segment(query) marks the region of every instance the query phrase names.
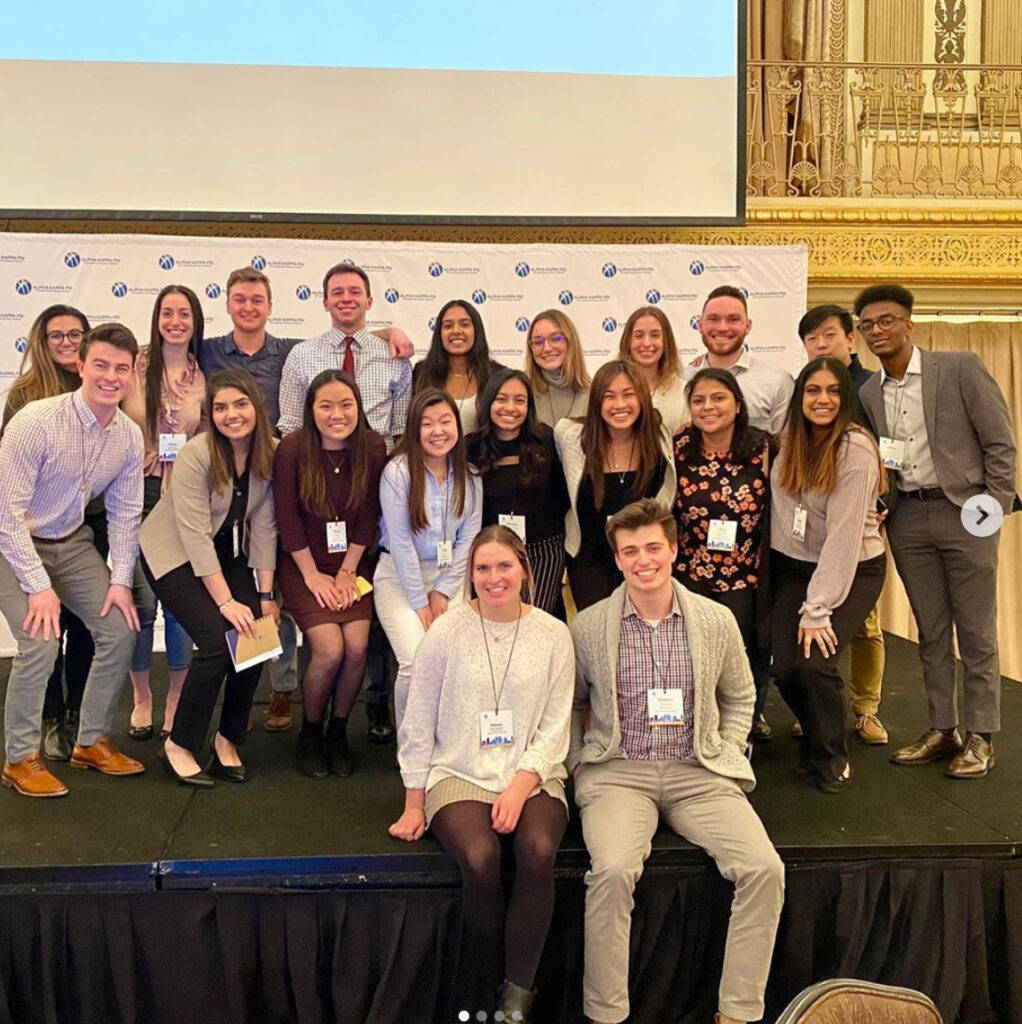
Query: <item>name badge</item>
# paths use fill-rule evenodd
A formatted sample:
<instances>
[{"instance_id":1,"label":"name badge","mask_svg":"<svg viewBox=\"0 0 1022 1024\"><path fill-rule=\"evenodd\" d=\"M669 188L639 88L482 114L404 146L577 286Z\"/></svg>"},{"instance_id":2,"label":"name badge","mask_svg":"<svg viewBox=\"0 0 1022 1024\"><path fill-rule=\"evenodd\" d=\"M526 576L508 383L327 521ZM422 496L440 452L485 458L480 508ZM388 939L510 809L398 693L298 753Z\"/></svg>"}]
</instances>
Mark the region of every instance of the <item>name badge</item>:
<instances>
[{"instance_id":1,"label":"name badge","mask_svg":"<svg viewBox=\"0 0 1022 1024\"><path fill-rule=\"evenodd\" d=\"M729 520L710 519L707 537L707 550L722 551L733 551L736 545L737 529L737 522Z\"/></svg>"},{"instance_id":2,"label":"name badge","mask_svg":"<svg viewBox=\"0 0 1022 1024\"><path fill-rule=\"evenodd\" d=\"M236 559L239 557L241 548L239 523L236 519L232 526L232 543L233 555Z\"/></svg>"},{"instance_id":3,"label":"name badge","mask_svg":"<svg viewBox=\"0 0 1022 1024\"><path fill-rule=\"evenodd\" d=\"M886 437L880 437L879 448L883 465L887 469L899 470L903 469L906 461L907 453L907 443L903 440Z\"/></svg>"},{"instance_id":4,"label":"name badge","mask_svg":"<svg viewBox=\"0 0 1022 1024\"><path fill-rule=\"evenodd\" d=\"M526 541L526 522L524 516L511 514L498 514L498 524L507 527L517 534L524 544Z\"/></svg>"},{"instance_id":5,"label":"name badge","mask_svg":"<svg viewBox=\"0 0 1022 1024\"><path fill-rule=\"evenodd\" d=\"M453 543L450 541L441 541L436 544L437 556L437 567L442 568L451 566L453 562Z\"/></svg>"},{"instance_id":6,"label":"name badge","mask_svg":"<svg viewBox=\"0 0 1022 1024\"><path fill-rule=\"evenodd\" d=\"M480 713L480 747L486 748L514 746L513 713L511 709L505 709L492 712L486 711Z\"/></svg>"},{"instance_id":7,"label":"name badge","mask_svg":"<svg viewBox=\"0 0 1022 1024\"><path fill-rule=\"evenodd\" d=\"M685 722L684 694L683 690L679 688L668 689L662 688L647 689L648 724L660 726L680 726Z\"/></svg>"},{"instance_id":8,"label":"name badge","mask_svg":"<svg viewBox=\"0 0 1022 1024\"><path fill-rule=\"evenodd\" d=\"M158 441L158 460L161 462L171 462L175 461L179 452L187 440L187 435L179 433L160 433Z\"/></svg>"},{"instance_id":9,"label":"name badge","mask_svg":"<svg viewBox=\"0 0 1022 1024\"><path fill-rule=\"evenodd\" d=\"M339 553L346 552L348 548L348 544L346 532L346 522L342 521L330 521L326 523L326 532L328 553Z\"/></svg>"},{"instance_id":10,"label":"name badge","mask_svg":"<svg viewBox=\"0 0 1022 1024\"><path fill-rule=\"evenodd\" d=\"M807 510L802 504L796 506L794 514L792 530L792 536L801 542L804 542L806 538L807 522L808 515Z\"/></svg>"}]
</instances>

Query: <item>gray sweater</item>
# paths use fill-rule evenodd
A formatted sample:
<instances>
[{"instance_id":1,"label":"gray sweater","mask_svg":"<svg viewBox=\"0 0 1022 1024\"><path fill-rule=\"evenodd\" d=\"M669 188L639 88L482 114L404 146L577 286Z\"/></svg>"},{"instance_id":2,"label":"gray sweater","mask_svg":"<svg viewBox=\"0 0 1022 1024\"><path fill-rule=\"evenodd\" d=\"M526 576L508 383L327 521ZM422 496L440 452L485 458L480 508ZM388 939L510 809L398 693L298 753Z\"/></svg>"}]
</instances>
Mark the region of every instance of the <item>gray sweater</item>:
<instances>
[{"instance_id":1,"label":"gray sweater","mask_svg":"<svg viewBox=\"0 0 1022 1024\"><path fill-rule=\"evenodd\" d=\"M737 781L745 792L755 787L753 768L744 753L755 703L755 688L735 616L725 607L685 589L679 582L672 581L686 625L695 679L694 724L694 752L702 767ZM579 763L602 763L626 756L621 746L621 731L616 697L618 650L626 584L622 584L608 597L579 613L570 626L575 646L576 684L568 764L571 771ZM588 729L583 728L586 706L589 710Z\"/></svg>"}]
</instances>

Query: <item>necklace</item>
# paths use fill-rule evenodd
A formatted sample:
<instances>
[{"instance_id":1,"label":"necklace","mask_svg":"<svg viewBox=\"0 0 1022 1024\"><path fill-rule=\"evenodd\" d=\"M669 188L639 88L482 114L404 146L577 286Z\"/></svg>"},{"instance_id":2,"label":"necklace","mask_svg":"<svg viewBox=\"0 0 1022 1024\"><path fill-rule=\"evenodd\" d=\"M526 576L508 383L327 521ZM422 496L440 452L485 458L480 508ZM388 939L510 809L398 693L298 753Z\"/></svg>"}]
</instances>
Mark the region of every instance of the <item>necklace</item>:
<instances>
[{"instance_id":1,"label":"necklace","mask_svg":"<svg viewBox=\"0 0 1022 1024\"><path fill-rule=\"evenodd\" d=\"M463 373L456 371L451 371L450 377L463 377L465 380L460 397L452 392L452 396L459 402L463 402L469 397L468 393L471 386L474 374L472 370L467 373Z\"/></svg>"},{"instance_id":2,"label":"necklace","mask_svg":"<svg viewBox=\"0 0 1022 1024\"><path fill-rule=\"evenodd\" d=\"M501 680L500 686L498 690L487 638L488 631L485 625L480 605L479 612L479 617L482 630L494 701L495 712L500 710L500 699L508 673L513 656L521 620L521 605L519 601L518 615L515 621L513 633L514 641L511 647Z\"/></svg>"},{"instance_id":3,"label":"necklace","mask_svg":"<svg viewBox=\"0 0 1022 1024\"><path fill-rule=\"evenodd\" d=\"M340 466L338 463L334 463L333 459L328 450L324 448L323 452L333 469L334 475L339 475L340 471ZM341 458L343 462L343 453Z\"/></svg>"},{"instance_id":4,"label":"necklace","mask_svg":"<svg viewBox=\"0 0 1022 1024\"><path fill-rule=\"evenodd\" d=\"M617 474L619 484L623 485L625 476L629 470L634 452L635 440L635 436L633 432L629 450L628 458L623 469L614 455L614 450L612 445L608 454L611 464L611 469Z\"/></svg>"}]
</instances>

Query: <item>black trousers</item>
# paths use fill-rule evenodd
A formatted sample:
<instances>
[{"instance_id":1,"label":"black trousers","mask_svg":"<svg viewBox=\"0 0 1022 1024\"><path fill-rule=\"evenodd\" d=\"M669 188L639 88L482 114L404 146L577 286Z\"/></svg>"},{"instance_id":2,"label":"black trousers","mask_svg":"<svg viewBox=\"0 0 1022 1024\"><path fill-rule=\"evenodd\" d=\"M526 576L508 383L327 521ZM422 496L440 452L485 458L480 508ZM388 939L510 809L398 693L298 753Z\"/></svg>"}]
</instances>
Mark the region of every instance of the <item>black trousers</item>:
<instances>
[{"instance_id":1,"label":"black trousers","mask_svg":"<svg viewBox=\"0 0 1022 1024\"><path fill-rule=\"evenodd\" d=\"M859 563L849 592L843 603L831 613L831 627L837 638L837 653L825 659L814 641L809 659L798 644L799 609L805 600L809 582L817 563L792 559L775 551L771 554L773 669L778 689L802 725L802 758L824 779L832 781L841 776L848 761L846 711L844 684L837 665L838 657L876 603L883 586L886 570L886 556L882 555Z\"/></svg>"},{"instance_id":2,"label":"black trousers","mask_svg":"<svg viewBox=\"0 0 1022 1024\"><path fill-rule=\"evenodd\" d=\"M91 633L82 621L66 607L62 606L60 621L62 636L56 660L45 690L43 720L63 718L66 712L78 714L94 653L94 646ZM94 545L104 560L108 557L109 549L105 508L101 508L97 511L85 513L84 522L93 531Z\"/></svg>"},{"instance_id":3,"label":"black trousers","mask_svg":"<svg viewBox=\"0 0 1022 1024\"><path fill-rule=\"evenodd\" d=\"M202 581L196 577L189 562L156 580L143 556L143 570L155 594L191 637L197 648L184 681L170 739L198 757L204 745L220 688L225 687L218 731L233 744L240 745L246 739L248 718L255 689L263 667L259 664L237 673L234 669L226 639L230 624L221 614ZM233 597L248 606L257 618L262 614L252 570L243 556L221 563L221 568Z\"/></svg>"}]
</instances>

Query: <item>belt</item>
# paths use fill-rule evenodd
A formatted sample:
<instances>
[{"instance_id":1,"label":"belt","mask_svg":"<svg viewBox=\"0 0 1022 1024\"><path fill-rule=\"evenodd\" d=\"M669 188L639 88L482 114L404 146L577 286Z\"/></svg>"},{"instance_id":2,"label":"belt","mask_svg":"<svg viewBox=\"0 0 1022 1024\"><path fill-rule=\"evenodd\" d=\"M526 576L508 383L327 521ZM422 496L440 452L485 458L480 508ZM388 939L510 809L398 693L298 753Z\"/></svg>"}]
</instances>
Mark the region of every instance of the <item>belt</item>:
<instances>
[{"instance_id":1,"label":"belt","mask_svg":"<svg viewBox=\"0 0 1022 1024\"><path fill-rule=\"evenodd\" d=\"M56 538L46 538L35 536L30 537L35 544L50 545L62 543L70 539L81 527L79 526L70 533L62 537Z\"/></svg>"},{"instance_id":2,"label":"belt","mask_svg":"<svg viewBox=\"0 0 1022 1024\"><path fill-rule=\"evenodd\" d=\"M934 500L947 497L940 487L933 487L909 491L899 491L899 498L922 500L920 501Z\"/></svg>"}]
</instances>

